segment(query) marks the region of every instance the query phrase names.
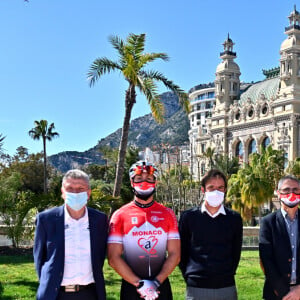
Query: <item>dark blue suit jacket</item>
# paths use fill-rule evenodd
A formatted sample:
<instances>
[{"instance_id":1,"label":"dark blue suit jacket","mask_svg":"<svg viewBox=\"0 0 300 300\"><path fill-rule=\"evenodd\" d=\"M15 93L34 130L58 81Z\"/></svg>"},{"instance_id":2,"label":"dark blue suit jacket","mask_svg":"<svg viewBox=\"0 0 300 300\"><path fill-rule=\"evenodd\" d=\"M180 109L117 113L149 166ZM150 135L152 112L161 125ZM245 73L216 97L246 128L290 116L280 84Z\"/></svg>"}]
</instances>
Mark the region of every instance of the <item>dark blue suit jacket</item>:
<instances>
[{"instance_id":1,"label":"dark blue suit jacket","mask_svg":"<svg viewBox=\"0 0 300 300\"><path fill-rule=\"evenodd\" d=\"M64 206L60 206L45 211L38 214L36 220L36 226L34 248L34 261L39 280L39 285L37 295L37 300L56 300L63 277L64 267L64 257L65 253L64 242ZM88 208L89 225L90 229L91 255L93 274L97 290L98 300L106 300L104 280L102 269L106 253L106 248L108 228L108 221L105 214L91 208Z\"/></svg>"},{"instance_id":2,"label":"dark blue suit jacket","mask_svg":"<svg viewBox=\"0 0 300 300\"><path fill-rule=\"evenodd\" d=\"M265 273L265 281L263 295L263 299L280 299L290 291L290 282L292 258L292 253L291 246L284 218L280 210L280 209L275 212L268 215L262 219L260 227L259 246L260 257L262 266ZM300 211L298 208L298 233L297 256L297 284L300 284L300 254L299 250L300 234Z\"/></svg>"}]
</instances>

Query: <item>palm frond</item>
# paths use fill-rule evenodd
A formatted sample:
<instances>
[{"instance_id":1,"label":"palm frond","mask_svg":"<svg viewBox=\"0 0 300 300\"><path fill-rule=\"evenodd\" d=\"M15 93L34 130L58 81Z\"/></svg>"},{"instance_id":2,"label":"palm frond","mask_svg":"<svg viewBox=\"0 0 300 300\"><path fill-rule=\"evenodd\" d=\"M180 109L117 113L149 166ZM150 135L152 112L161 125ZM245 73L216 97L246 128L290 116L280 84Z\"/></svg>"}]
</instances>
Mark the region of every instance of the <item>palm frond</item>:
<instances>
[{"instance_id":1,"label":"palm frond","mask_svg":"<svg viewBox=\"0 0 300 300\"><path fill-rule=\"evenodd\" d=\"M57 137L59 137L59 133L53 131L55 128L54 122L53 124L52 122L48 128L46 135L46 139L50 141L54 138Z\"/></svg>"},{"instance_id":2,"label":"palm frond","mask_svg":"<svg viewBox=\"0 0 300 300\"><path fill-rule=\"evenodd\" d=\"M110 73L110 72L115 70L116 69L120 70L121 68L119 64L105 57L101 58L99 58L94 61L90 67L89 71L87 75L87 80L89 81L89 85L91 86L95 84L95 83L103 74Z\"/></svg>"},{"instance_id":3,"label":"palm frond","mask_svg":"<svg viewBox=\"0 0 300 300\"><path fill-rule=\"evenodd\" d=\"M2 143L6 137L1 134L0 135L0 143Z\"/></svg>"},{"instance_id":4,"label":"palm frond","mask_svg":"<svg viewBox=\"0 0 300 300\"><path fill-rule=\"evenodd\" d=\"M109 41L112 45L114 49L116 49L119 53L120 57L123 57L124 53L124 42L120 37L111 35L111 36L108 37Z\"/></svg>"},{"instance_id":5,"label":"palm frond","mask_svg":"<svg viewBox=\"0 0 300 300\"><path fill-rule=\"evenodd\" d=\"M1 134L0 135L0 155L4 154L4 148L3 150L4 140L6 137Z\"/></svg>"},{"instance_id":6,"label":"palm frond","mask_svg":"<svg viewBox=\"0 0 300 300\"><path fill-rule=\"evenodd\" d=\"M157 59L161 59L165 61L167 61L169 60L169 56L165 53L145 53L140 57L139 64L139 68L141 69L147 64Z\"/></svg>"},{"instance_id":7,"label":"palm frond","mask_svg":"<svg viewBox=\"0 0 300 300\"><path fill-rule=\"evenodd\" d=\"M127 39L126 48L129 52L133 53L132 54L135 58L139 58L142 54L144 50L145 46L145 41L146 35L144 34L129 34L128 38Z\"/></svg>"},{"instance_id":8,"label":"palm frond","mask_svg":"<svg viewBox=\"0 0 300 300\"><path fill-rule=\"evenodd\" d=\"M151 78L142 79L138 76L139 81L137 82L139 82L138 86L141 91L146 97L150 106L151 111L154 118L158 123L163 123L164 119L164 106L160 99L160 97L157 91L157 87Z\"/></svg>"},{"instance_id":9,"label":"palm frond","mask_svg":"<svg viewBox=\"0 0 300 300\"><path fill-rule=\"evenodd\" d=\"M35 140L39 140L41 138L45 138L50 141L55 137L58 137L59 135L58 133L53 131L55 128L55 127L54 123L51 123L48 127L48 122L49 121L45 120L36 121L38 120L34 121L35 127L31 129L28 133L31 138Z\"/></svg>"},{"instance_id":10,"label":"palm frond","mask_svg":"<svg viewBox=\"0 0 300 300\"><path fill-rule=\"evenodd\" d=\"M188 113L190 112L190 105L188 97L188 94L185 92L177 85L170 80L165 77L161 72L151 70L149 71L141 71L142 76L146 78L151 78L163 83L166 87L175 93L178 97L180 105L182 106L184 110Z\"/></svg>"}]
</instances>

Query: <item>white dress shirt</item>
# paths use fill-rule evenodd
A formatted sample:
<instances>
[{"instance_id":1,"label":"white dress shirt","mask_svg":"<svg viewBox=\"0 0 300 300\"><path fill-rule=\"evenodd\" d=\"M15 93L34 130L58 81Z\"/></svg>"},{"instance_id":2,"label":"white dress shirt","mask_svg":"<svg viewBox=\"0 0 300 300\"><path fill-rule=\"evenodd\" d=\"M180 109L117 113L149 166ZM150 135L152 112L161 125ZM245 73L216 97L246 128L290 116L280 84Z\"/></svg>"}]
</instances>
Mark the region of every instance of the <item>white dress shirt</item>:
<instances>
[{"instance_id":1,"label":"white dress shirt","mask_svg":"<svg viewBox=\"0 0 300 300\"><path fill-rule=\"evenodd\" d=\"M78 284L81 285L86 285L94 282L91 260L90 237L90 231L89 227L88 212L86 207L85 209L85 213L83 217L77 220L72 218L69 214L65 205L65 216L64 225L65 233L65 254L64 271L63 278L61 286Z\"/></svg>"},{"instance_id":2,"label":"white dress shirt","mask_svg":"<svg viewBox=\"0 0 300 300\"><path fill-rule=\"evenodd\" d=\"M226 215L225 208L224 210L224 205L222 204L216 213L212 215L207 209L205 205L205 203L204 201L201 207L201 211L202 213L205 212L211 217L214 218L218 216L219 214L223 214Z\"/></svg>"}]
</instances>

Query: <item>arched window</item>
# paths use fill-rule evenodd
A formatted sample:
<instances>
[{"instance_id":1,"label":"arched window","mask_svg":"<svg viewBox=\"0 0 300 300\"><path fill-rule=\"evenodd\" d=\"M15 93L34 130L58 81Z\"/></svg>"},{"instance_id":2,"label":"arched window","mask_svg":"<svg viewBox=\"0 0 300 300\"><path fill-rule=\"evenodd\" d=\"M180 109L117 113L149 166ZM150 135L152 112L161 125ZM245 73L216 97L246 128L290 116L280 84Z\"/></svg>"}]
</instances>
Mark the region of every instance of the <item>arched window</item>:
<instances>
[{"instance_id":1,"label":"arched window","mask_svg":"<svg viewBox=\"0 0 300 300\"><path fill-rule=\"evenodd\" d=\"M257 152L256 141L253 139L252 139L249 144L248 149L248 154L251 155L249 154L253 153Z\"/></svg>"},{"instance_id":2,"label":"arched window","mask_svg":"<svg viewBox=\"0 0 300 300\"><path fill-rule=\"evenodd\" d=\"M288 161L289 163L288 158L288 153L286 152L284 152L284 167L285 169L288 165Z\"/></svg>"},{"instance_id":3,"label":"arched window","mask_svg":"<svg viewBox=\"0 0 300 300\"><path fill-rule=\"evenodd\" d=\"M248 110L248 117L251 118L253 117L254 113L254 111L252 107Z\"/></svg>"},{"instance_id":4,"label":"arched window","mask_svg":"<svg viewBox=\"0 0 300 300\"><path fill-rule=\"evenodd\" d=\"M201 175L203 176L205 173L205 163L202 163L201 166Z\"/></svg>"},{"instance_id":5,"label":"arched window","mask_svg":"<svg viewBox=\"0 0 300 300\"><path fill-rule=\"evenodd\" d=\"M265 137L262 143L262 147L264 148L268 148L267 147L270 143L270 138L269 137Z\"/></svg>"},{"instance_id":6,"label":"arched window","mask_svg":"<svg viewBox=\"0 0 300 300\"><path fill-rule=\"evenodd\" d=\"M261 111L263 115L266 115L268 111L268 106L266 105L264 105Z\"/></svg>"},{"instance_id":7,"label":"arched window","mask_svg":"<svg viewBox=\"0 0 300 300\"><path fill-rule=\"evenodd\" d=\"M243 153L244 155L243 150L243 146L241 141L239 141L236 146L235 153L236 157L238 157L240 159L244 158L243 157Z\"/></svg>"}]
</instances>

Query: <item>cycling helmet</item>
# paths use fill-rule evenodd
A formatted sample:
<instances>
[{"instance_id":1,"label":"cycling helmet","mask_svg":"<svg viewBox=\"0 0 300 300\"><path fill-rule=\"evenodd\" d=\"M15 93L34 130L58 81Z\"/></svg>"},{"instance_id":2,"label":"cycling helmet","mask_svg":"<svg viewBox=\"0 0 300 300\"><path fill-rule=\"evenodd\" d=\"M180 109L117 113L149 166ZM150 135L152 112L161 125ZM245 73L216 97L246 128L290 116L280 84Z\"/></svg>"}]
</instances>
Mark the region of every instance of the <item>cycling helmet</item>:
<instances>
[{"instance_id":1,"label":"cycling helmet","mask_svg":"<svg viewBox=\"0 0 300 300\"><path fill-rule=\"evenodd\" d=\"M153 163L144 160L140 160L132 165L129 170L129 176L131 180L132 180L135 175L139 175L143 173L141 172L146 172L151 175L153 175L157 180L158 174L158 170Z\"/></svg>"}]
</instances>

